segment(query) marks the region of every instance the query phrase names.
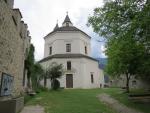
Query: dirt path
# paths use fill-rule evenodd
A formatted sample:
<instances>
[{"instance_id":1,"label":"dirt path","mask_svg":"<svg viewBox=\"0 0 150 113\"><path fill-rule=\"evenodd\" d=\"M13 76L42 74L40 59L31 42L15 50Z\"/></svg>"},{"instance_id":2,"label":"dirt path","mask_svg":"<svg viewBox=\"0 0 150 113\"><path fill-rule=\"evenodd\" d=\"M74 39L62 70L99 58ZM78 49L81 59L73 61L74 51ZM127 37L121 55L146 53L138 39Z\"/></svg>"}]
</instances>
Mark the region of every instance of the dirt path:
<instances>
[{"instance_id":1,"label":"dirt path","mask_svg":"<svg viewBox=\"0 0 150 113\"><path fill-rule=\"evenodd\" d=\"M126 106L122 104L116 100L111 97L110 96L110 95L104 93L99 95L98 96L99 100L103 102L114 109L115 110L119 113L143 113L141 112L140 112L134 109L130 108L129 108Z\"/></svg>"},{"instance_id":2,"label":"dirt path","mask_svg":"<svg viewBox=\"0 0 150 113\"><path fill-rule=\"evenodd\" d=\"M37 105L35 106L25 106L21 112L22 113L44 113L44 108L41 106Z\"/></svg>"}]
</instances>

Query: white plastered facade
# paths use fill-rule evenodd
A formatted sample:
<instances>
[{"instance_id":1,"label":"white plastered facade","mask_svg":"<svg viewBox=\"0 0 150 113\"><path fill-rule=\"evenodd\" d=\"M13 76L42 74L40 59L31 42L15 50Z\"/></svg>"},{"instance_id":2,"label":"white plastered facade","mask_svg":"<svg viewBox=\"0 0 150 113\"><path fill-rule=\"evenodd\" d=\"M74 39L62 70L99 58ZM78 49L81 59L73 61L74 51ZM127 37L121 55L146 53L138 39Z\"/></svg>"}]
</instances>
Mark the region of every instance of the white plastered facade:
<instances>
[{"instance_id":1,"label":"white plastered facade","mask_svg":"<svg viewBox=\"0 0 150 113\"><path fill-rule=\"evenodd\" d=\"M73 87L71 88L96 88L103 87L104 83L104 77L103 70L99 69L98 62L99 61L97 61L91 57L91 50L90 37L86 34L80 30L76 30L66 31L68 30L63 31L64 30L56 30L52 32L45 37L44 36L45 41L44 48L44 58L47 58L47 60L43 60L39 61L41 65L45 68L47 68L52 62L56 62L58 64L63 64L65 74L60 78L58 79L60 82L60 86L66 88L66 74L72 74L73 76ZM73 54L77 57L56 57L58 58L52 57L51 59L51 56L59 55L63 55L61 54L65 55L64 54L70 56L68 55ZM71 44L71 52L66 52L66 44ZM67 70L67 61L71 61L71 70ZM51 87L50 82L50 80L47 80L47 87L49 88ZM52 47L52 53L50 54L49 55L50 47ZM93 76L93 81L92 83L91 77L91 73ZM42 80L40 84L44 84ZM86 46L86 51L88 52L85 52L85 48ZM72 27L72 25L70 22L71 26L69 27ZM65 27L64 23L63 26L64 27Z\"/></svg>"}]
</instances>

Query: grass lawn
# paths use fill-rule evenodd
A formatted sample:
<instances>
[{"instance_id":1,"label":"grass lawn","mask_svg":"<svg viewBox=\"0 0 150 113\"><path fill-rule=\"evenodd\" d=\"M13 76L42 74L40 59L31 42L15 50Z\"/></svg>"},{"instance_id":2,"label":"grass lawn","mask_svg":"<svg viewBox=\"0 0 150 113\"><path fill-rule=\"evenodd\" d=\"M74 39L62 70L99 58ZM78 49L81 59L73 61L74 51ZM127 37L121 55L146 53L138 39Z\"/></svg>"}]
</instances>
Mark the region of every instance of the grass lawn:
<instances>
[{"instance_id":1,"label":"grass lawn","mask_svg":"<svg viewBox=\"0 0 150 113\"><path fill-rule=\"evenodd\" d=\"M149 105L146 104L146 105L129 102L127 98L127 95L120 92L120 90L116 88L107 89L69 89L65 90L55 91L42 92L37 95L33 98L29 98L31 99L25 104L28 105L34 105L38 104L43 106L45 109L46 113L117 113L109 107L99 101L96 96L101 93L105 93L104 92L109 94L113 97L117 99L121 102L129 106L140 110L146 113L150 113ZM29 99L28 97L27 99Z\"/></svg>"},{"instance_id":2,"label":"grass lawn","mask_svg":"<svg viewBox=\"0 0 150 113\"><path fill-rule=\"evenodd\" d=\"M100 102L96 97L97 93L98 95L100 91L101 93L100 89L87 90L75 89L69 89L67 90L56 91L42 92L40 93L33 98L29 101L28 100L27 105L31 105L38 104L44 106L46 113L116 113L111 109L109 108L105 105Z\"/></svg>"},{"instance_id":3,"label":"grass lawn","mask_svg":"<svg viewBox=\"0 0 150 113\"><path fill-rule=\"evenodd\" d=\"M112 88L104 91L109 94L114 98L121 102L122 103L127 106L138 110L144 113L150 113L150 103L134 102L130 100L128 100L128 95L125 93L121 93L123 92L119 90L121 89L116 88ZM138 94L147 93L143 90L131 90L130 93L133 94Z\"/></svg>"}]
</instances>

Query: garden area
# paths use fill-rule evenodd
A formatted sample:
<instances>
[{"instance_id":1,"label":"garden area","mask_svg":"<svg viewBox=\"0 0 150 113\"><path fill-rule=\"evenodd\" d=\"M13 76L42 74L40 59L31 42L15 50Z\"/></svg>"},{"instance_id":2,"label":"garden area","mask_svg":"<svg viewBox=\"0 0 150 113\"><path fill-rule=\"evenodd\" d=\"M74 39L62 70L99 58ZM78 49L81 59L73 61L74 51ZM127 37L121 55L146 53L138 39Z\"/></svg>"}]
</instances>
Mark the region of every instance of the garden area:
<instances>
[{"instance_id":1,"label":"garden area","mask_svg":"<svg viewBox=\"0 0 150 113\"><path fill-rule=\"evenodd\" d=\"M104 89L68 89L55 91L49 90L51 91L43 91L34 96L31 97L27 96L25 98L25 106L35 105L39 105L44 107L45 111L45 113L116 113L116 111L109 106L100 101L97 96L104 93L111 95L111 97L115 98L116 99L121 103L131 108L133 108L144 113L150 113L150 108L149 110L150 103L147 103L133 102L129 100L128 101L128 97L127 93L123 93L123 92L121 89L117 88L108 88ZM131 93L138 92L136 91L131 91Z\"/></svg>"}]
</instances>

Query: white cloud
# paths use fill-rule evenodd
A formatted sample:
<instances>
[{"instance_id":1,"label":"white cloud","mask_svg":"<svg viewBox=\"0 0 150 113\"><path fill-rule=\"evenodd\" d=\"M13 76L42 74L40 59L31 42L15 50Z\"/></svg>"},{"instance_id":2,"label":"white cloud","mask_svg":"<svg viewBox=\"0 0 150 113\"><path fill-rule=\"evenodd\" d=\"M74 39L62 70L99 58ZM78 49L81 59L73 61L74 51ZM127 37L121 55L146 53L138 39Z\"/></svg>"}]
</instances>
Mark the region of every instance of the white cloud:
<instances>
[{"instance_id":1,"label":"white cloud","mask_svg":"<svg viewBox=\"0 0 150 113\"><path fill-rule=\"evenodd\" d=\"M28 24L28 26L32 39L32 43L34 44L35 48L35 56L36 60L43 58L44 50L44 41L43 37L47 34L52 31L55 26L57 20L58 18L59 24L60 25L61 25L66 15L66 10L67 12L68 10L71 21L75 24L74 25L80 28L89 34L91 34L93 33L91 28L87 28L86 23L87 23L87 19L89 14L92 14L94 8L102 5L103 0L15 0L15 5L14 3L15 8L19 8L21 11L23 16L23 20ZM93 43L96 50L96 45L98 50L99 50L99 45L96 43L91 42Z\"/></svg>"}]
</instances>

